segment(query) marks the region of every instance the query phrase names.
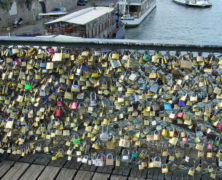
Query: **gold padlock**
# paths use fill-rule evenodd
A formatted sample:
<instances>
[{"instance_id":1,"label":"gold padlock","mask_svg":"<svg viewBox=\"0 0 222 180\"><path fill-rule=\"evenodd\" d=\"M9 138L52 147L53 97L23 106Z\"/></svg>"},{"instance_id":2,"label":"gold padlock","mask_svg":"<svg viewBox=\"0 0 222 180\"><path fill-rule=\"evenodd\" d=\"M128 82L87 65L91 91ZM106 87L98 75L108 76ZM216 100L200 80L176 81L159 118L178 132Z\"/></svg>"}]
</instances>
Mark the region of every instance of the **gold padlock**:
<instances>
[{"instance_id":1,"label":"gold padlock","mask_svg":"<svg viewBox=\"0 0 222 180\"><path fill-rule=\"evenodd\" d=\"M164 137L168 136L168 132L167 129L162 129L161 135Z\"/></svg>"}]
</instances>

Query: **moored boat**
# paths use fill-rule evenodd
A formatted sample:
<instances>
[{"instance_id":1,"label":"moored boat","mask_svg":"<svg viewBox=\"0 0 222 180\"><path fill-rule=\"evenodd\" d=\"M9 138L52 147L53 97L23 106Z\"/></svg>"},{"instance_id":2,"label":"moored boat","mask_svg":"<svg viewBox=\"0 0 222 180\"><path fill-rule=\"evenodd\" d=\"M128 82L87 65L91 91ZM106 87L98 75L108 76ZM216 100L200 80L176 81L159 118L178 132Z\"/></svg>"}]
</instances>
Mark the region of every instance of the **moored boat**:
<instances>
[{"instance_id":1,"label":"moored boat","mask_svg":"<svg viewBox=\"0 0 222 180\"><path fill-rule=\"evenodd\" d=\"M175 3L184 5L194 7L211 7L212 5L213 4L208 1L210 0L173 0L174 3L175 1Z\"/></svg>"},{"instance_id":2,"label":"moored boat","mask_svg":"<svg viewBox=\"0 0 222 180\"><path fill-rule=\"evenodd\" d=\"M129 27L138 26L152 11L156 6L156 0L123 0L118 2L118 8L121 15L122 13L121 20L127 27Z\"/></svg>"}]
</instances>

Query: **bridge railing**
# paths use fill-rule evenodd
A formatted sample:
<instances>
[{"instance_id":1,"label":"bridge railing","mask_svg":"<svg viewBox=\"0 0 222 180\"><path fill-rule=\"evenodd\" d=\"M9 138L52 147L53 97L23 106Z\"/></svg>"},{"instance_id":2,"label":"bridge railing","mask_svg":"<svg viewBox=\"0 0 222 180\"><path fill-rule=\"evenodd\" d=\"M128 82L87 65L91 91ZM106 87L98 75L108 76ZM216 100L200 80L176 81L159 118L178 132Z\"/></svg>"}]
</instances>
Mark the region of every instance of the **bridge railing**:
<instances>
[{"instance_id":1,"label":"bridge railing","mask_svg":"<svg viewBox=\"0 0 222 180\"><path fill-rule=\"evenodd\" d=\"M132 40L126 39L122 40L110 39L87 39L62 36L40 37L16 37L0 36L0 45L23 45L46 46L60 46L64 47L83 48L97 48L120 49L128 49L147 50L170 51L178 51L201 52L207 52L222 53L222 44L214 44L205 42L197 43L178 42L176 43L168 42L170 43L157 41L139 40Z\"/></svg>"}]
</instances>

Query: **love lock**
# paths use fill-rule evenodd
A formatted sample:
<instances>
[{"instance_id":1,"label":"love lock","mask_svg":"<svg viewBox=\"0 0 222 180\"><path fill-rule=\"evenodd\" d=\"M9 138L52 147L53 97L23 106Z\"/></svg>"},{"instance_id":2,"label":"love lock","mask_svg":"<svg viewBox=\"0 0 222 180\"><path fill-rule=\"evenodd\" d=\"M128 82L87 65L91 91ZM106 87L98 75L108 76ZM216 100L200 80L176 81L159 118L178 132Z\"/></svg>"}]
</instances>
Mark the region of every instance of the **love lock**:
<instances>
[{"instance_id":1,"label":"love lock","mask_svg":"<svg viewBox=\"0 0 222 180\"><path fill-rule=\"evenodd\" d=\"M111 138L110 137L108 133L108 125L106 128L106 131L103 129L105 129L103 126L102 129L102 134L101 132L100 136L101 141L107 141Z\"/></svg>"},{"instance_id":2,"label":"love lock","mask_svg":"<svg viewBox=\"0 0 222 180\"><path fill-rule=\"evenodd\" d=\"M128 149L123 149L122 154L122 161L129 161L129 155L130 153Z\"/></svg>"},{"instance_id":3,"label":"love lock","mask_svg":"<svg viewBox=\"0 0 222 180\"><path fill-rule=\"evenodd\" d=\"M95 166L100 166L98 167L104 166L104 156L105 158L104 154L100 154L102 155L98 154L96 159L95 162Z\"/></svg>"},{"instance_id":4,"label":"love lock","mask_svg":"<svg viewBox=\"0 0 222 180\"><path fill-rule=\"evenodd\" d=\"M95 107L97 104L97 100L95 91L94 93L92 91L90 94L90 105L88 106ZM94 94L94 98L93 97Z\"/></svg>"},{"instance_id":5,"label":"love lock","mask_svg":"<svg viewBox=\"0 0 222 180\"><path fill-rule=\"evenodd\" d=\"M84 157L82 159L82 163L87 164L88 162L88 155L84 155Z\"/></svg>"},{"instance_id":6,"label":"love lock","mask_svg":"<svg viewBox=\"0 0 222 180\"><path fill-rule=\"evenodd\" d=\"M78 76L80 76L82 71L82 65L79 67L78 67L75 74Z\"/></svg>"}]
</instances>

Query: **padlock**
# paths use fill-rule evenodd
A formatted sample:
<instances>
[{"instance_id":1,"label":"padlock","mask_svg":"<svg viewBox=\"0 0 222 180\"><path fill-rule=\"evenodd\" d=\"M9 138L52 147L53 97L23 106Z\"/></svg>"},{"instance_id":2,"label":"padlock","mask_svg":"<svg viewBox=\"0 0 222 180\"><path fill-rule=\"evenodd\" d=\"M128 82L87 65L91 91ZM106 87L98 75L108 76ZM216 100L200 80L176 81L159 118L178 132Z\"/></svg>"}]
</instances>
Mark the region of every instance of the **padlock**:
<instances>
[{"instance_id":1,"label":"padlock","mask_svg":"<svg viewBox=\"0 0 222 180\"><path fill-rule=\"evenodd\" d=\"M115 165L114 164L114 158L112 153L108 153L106 156L106 165L111 166Z\"/></svg>"},{"instance_id":2,"label":"padlock","mask_svg":"<svg viewBox=\"0 0 222 180\"><path fill-rule=\"evenodd\" d=\"M221 120L218 120L217 126L219 130L222 130L222 124Z\"/></svg>"},{"instance_id":3,"label":"padlock","mask_svg":"<svg viewBox=\"0 0 222 180\"><path fill-rule=\"evenodd\" d=\"M84 155L82 159L82 163L84 164L88 164L88 155Z\"/></svg>"},{"instance_id":4,"label":"padlock","mask_svg":"<svg viewBox=\"0 0 222 180\"><path fill-rule=\"evenodd\" d=\"M78 102L73 102L71 106L72 111L73 110L76 110L78 107Z\"/></svg>"},{"instance_id":5,"label":"padlock","mask_svg":"<svg viewBox=\"0 0 222 180\"><path fill-rule=\"evenodd\" d=\"M140 153L139 156L141 159L145 159L146 158L148 154L146 150L143 149Z\"/></svg>"},{"instance_id":6,"label":"padlock","mask_svg":"<svg viewBox=\"0 0 222 180\"><path fill-rule=\"evenodd\" d=\"M100 140L104 142L108 141L110 138L108 131L108 126L107 126L105 131L105 127L103 126L102 126L102 131L100 135Z\"/></svg>"},{"instance_id":7,"label":"padlock","mask_svg":"<svg viewBox=\"0 0 222 180\"><path fill-rule=\"evenodd\" d=\"M97 104L97 100L96 93L91 92L90 95L90 105L88 106L92 107L95 107ZM93 96L94 96L94 97L93 98Z\"/></svg>"},{"instance_id":8,"label":"padlock","mask_svg":"<svg viewBox=\"0 0 222 180\"><path fill-rule=\"evenodd\" d=\"M172 127L169 131L169 135L170 137L174 137L175 133L175 129L173 128Z\"/></svg>"},{"instance_id":9,"label":"padlock","mask_svg":"<svg viewBox=\"0 0 222 180\"><path fill-rule=\"evenodd\" d=\"M183 143L187 143L189 138L189 136L185 137L183 137L182 140Z\"/></svg>"},{"instance_id":10,"label":"padlock","mask_svg":"<svg viewBox=\"0 0 222 180\"><path fill-rule=\"evenodd\" d=\"M212 150L213 148L213 142L210 142L207 146L207 150Z\"/></svg>"},{"instance_id":11,"label":"padlock","mask_svg":"<svg viewBox=\"0 0 222 180\"><path fill-rule=\"evenodd\" d=\"M102 155L98 154L96 159L95 162L95 166L99 166L100 167L104 166L104 154L100 154Z\"/></svg>"},{"instance_id":12,"label":"padlock","mask_svg":"<svg viewBox=\"0 0 222 180\"><path fill-rule=\"evenodd\" d=\"M207 154L207 158L212 158L213 156L213 155L212 151L209 152L208 150Z\"/></svg>"},{"instance_id":13,"label":"padlock","mask_svg":"<svg viewBox=\"0 0 222 180\"><path fill-rule=\"evenodd\" d=\"M193 176L194 176L195 170L194 168L190 168L188 171L188 175Z\"/></svg>"},{"instance_id":14,"label":"padlock","mask_svg":"<svg viewBox=\"0 0 222 180\"><path fill-rule=\"evenodd\" d=\"M185 159L186 162L189 162L190 161L190 157L188 156L186 156Z\"/></svg>"},{"instance_id":15,"label":"padlock","mask_svg":"<svg viewBox=\"0 0 222 180\"><path fill-rule=\"evenodd\" d=\"M160 136L159 131L156 130L154 131L153 140L157 141L155 140L160 140Z\"/></svg>"},{"instance_id":16,"label":"padlock","mask_svg":"<svg viewBox=\"0 0 222 180\"><path fill-rule=\"evenodd\" d=\"M123 149L122 152L122 156L121 160L124 161L129 161L130 159L129 160L129 155L130 153L128 149Z\"/></svg>"},{"instance_id":17,"label":"padlock","mask_svg":"<svg viewBox=\"0 0 222 180\"><path fill-rule=\"evenodd\" d=\"M161 171L163 174L168 173L168 168L167 164L163 164L161 170Z\"/></svg>"},{"instance_id":18,"label":"padlock","mask_svg":"<svg viewBox=\"0 0 222 180\"><path fill-rule=\"evenodd\" d=\"M61 110L59 106L58 110L57 108L55 114L56 117L60 117L61 115Z\"/></svg>"},{"instance_id":19,"label":"padlock","mask_svg":"<svg viewBox=\"0 0 222 180\"><path fill-rule=\"evenodd\" d=\"M162 129L161 135L164 137L168 136L168 132L167 129Z\"/></svg>"},{"instance_id":20,"label":"padlock","mask_svg":"<svg viewBox=\"0 0 222 180\"><path fill-rule=\"evenodd\" d=\"M202 166L199 164L196 168L197 173L198 172L201 172L202 170Z\"/></svg>"},{"instance_id":21,"label":"padlock","mask_svg":"<svg viewBox=\"0 0 222 180\"><path fill-rule=\"evenodd\" d=\"M75 75L80 76L82 72L82 64L81 66L77 68Z\"/></svg>"},{"instance_id":22,"label":"padlock","mask_svg":"<svg viewBox=\"0 0 222 180\"><path fill-rule=\"evenodd\" d=\"M62 98L58 98L57 101L57 107L62 107L63 106L62 102Z\"/></svg>"},{"instance_id":23,"label":"padlock","mask_svg":"<svg viewBox=\"0 0 222 180\"><path fill-rule=\"evenodd\" d=\"M138 158L138 151L135 149L133 149L132 152L132 158Z\"/></svg>"},{"instance_id":24,"label":"padlock","mask_svg":"<svg viewBox=\"0 0 222 180\"><path fill-rule=\"evenodd\" d=\"M220 137L216 137L214 142L214 146L219 147L220 143Z\"/></svg>"},{"instance_id":25,"label":"padlock","mask_svg":"<svg viewBox=\"0 0 222 180\"><path fill-rule=\"evenodd\" d=\"M75 144L76 145L81 143L81 141L79 135L74 135L73 139L72 140L73 144Z\"/></svg>"},{"instance_id":26,"label":"padlock","mask_svg":"<svg viewBox=\"0 0 222 180\"><path fill-rule=\"evenodd\" d=\"M161 168L162 162L161 161L161 157L157 156L155 158L154 156L153 163L153 167Z\"/></svg>"},{"instance_id":27,"label":"padlock","mask_svg":"<svg viewBox=\"0 0 222 180\"><path fill-rule=\"evenodd\" d=\"M164 150L163 152L162 150L162 155L163 157L167 157L168 155L168 150Z\"/></svg>"}]
</instances>

